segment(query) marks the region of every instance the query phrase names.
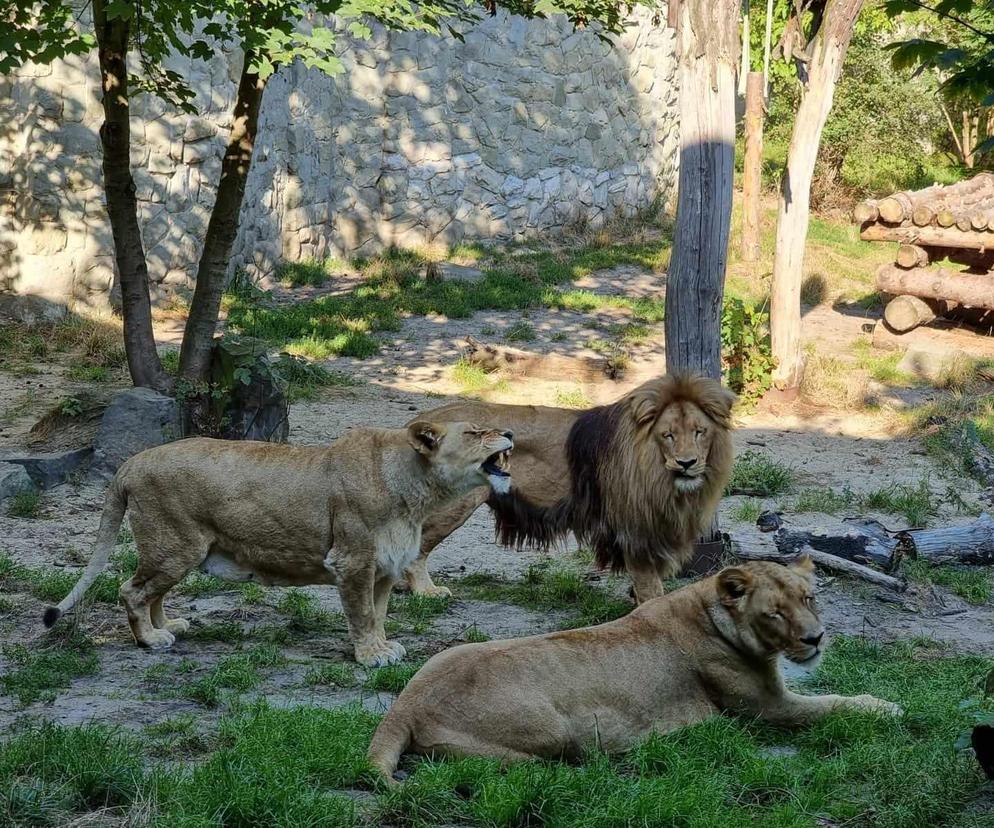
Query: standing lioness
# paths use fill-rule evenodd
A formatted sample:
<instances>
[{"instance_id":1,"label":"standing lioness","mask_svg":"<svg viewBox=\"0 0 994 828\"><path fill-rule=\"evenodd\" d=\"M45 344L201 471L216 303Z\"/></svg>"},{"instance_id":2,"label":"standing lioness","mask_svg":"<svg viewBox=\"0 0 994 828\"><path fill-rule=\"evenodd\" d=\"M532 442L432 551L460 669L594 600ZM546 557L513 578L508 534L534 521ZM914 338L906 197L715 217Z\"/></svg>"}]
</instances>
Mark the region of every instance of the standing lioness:
<instances>
[{"instance_id":1,"label":"standing lioness","mask_svg":"<svg viewBox=\"0 0 994 828\"><path fill-rule=\"evenodd\" d=\"M436 509L486 483L505 491L509 481L503 462L513 445L510 433L459 422L433 423L418 421L403 429L354 429L327 448L292 446L193 438L147 450L126 461L110 484L92 559L78 583L60 604L45 611L45 625L51 626L76 603L108 562L126 509L139 553L137 571L119 590L137 643L152 648L168 648L190 626L186 620L165 617L163 596L194 568L228 580L281 585L338 584L357 661L369 667L395 663L405 655L402 645L385 640L384 622L390 590L419 552L422 520Z\"/></svg>"},{"instance_id":2,"label":"standing lioness","mask_svg":"<svg viewBox=\"0 0 994 828\"><path fill-rule=\"evenodd\" d=\"M622 752L652 730L664 732L728 711L787 725L808 723L834 710L846 708L899 714L898 706L871 696L801 695L786 689L777 660L781 654L798 663L813 662L821 652L824 630L814 604L811 561L806 559L788 568L775 563L751 563L723 570L720 574L643 604L623 619L597 626L513 640L462 645L435 655L411 680L377 728L368 754L371 761L389 781L401 754L407 751L439 755L490 756L508 760L567 757L577 758L590 749Z\"/></svg>"}]
</instances>

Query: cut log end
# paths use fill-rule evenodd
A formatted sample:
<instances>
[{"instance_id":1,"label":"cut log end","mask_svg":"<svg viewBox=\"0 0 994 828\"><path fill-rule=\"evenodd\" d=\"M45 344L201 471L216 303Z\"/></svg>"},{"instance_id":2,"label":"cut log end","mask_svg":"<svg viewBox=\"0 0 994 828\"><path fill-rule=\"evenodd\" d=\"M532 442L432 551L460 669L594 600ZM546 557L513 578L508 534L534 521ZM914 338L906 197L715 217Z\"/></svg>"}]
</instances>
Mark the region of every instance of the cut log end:
<instances>
[{"instance_id":1,"label":"cut log end","mask_svg":"<svg viewBox=\"0 0 994 828\"><path fill-rule=\"evenodd\" d=\"M911 219L916 226L926 226L931 224L935 218L935 214L930 207L923 205L917 205L912 212Z\"/></svg>"},{"instance_id":2,"label":"cut log end","mask_svg":"<svg viewBox=\"0 0 994 828\"><path fill-rule=\"evenodd\" d=\"M907 216L905 206L897 197L889 197L880 201L877 206L880 218L885 221L891 223L901 223Z\"/></svg>"},{"instance_id":3,"label":"cut log end","mask_svg":"<svg viewBox=\"0 0 994 828\"><path fill-rule=\"evenodd\" d=\"M924 248L917 245L909 244L901 244L898 249L895 259L895 263L899 266L905 268L910 268L929 265L930 257L928 251Z\"/></svg>"},{"instance_id":4,"label":"cut log end","mask_svg":"<svg viewBox=\"0 0 994 828\"><path fill-rule=\"evenodd\" d=\"M888 327L896 333L905 333L932 321L939 315L936 308L928 302L916 296L908 295L899 295L890 300L884 310L884 319Z\"/></svg>"},{"instance_id":5,"label":"cut log end","mask_svg":"<svg viewBox=\"0 0 994 828\"><path fill-rule=\"evenodd\" d=\"M879 217L879 212L877 207L873 202L865 201L856 204L853 211L854 220L861 224L869 222L875 222Z\"/></svg>"}]
</instances>

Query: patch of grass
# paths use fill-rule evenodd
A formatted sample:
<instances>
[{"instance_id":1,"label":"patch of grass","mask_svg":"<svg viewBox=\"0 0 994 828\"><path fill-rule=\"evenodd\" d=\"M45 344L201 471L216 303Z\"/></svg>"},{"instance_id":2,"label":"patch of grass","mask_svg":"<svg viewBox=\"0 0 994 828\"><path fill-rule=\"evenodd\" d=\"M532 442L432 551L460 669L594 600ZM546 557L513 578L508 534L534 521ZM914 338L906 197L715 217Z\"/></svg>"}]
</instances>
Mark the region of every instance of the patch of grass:
<instances>
[{"instance_id":1,"label":"patch of grass","mask_svg":"<svg viewBox=\"0 0 994 828\"><path fill-rule=\"evenodd\" d=\"M230 588L227 582L215 576L203 573L197 570L193 570L177 585L176 590L181 593L195 598L216 594Z\"/></svg>"},{"instance_id":2,"label":"patch of grass","mask_svg":"<svg viewBox=\"0 0 994 828\"><path fill-rule=\"evenodd\" d=\"M915 384L915 378L911 375L897 369L902 357L902 352L893 352L877 353L868 338L860 338L853 343L852 348L857 357L857 364L861 370L868 371L871 377L880 382L894 385L909 386Z\"/></svg>"},{"instance_id":3,"label":"patch of grass","mask_svg":"<svg viewBox=\"0 0 994 828\"><path fill-rule=\"evenodd\" d=\"M207 707L217 707L223 699L226 691L233 691L237 694L245 692L257 686L262 680L260 669L278 666L286 663L286 659L276 645L261 644L243 654L233 655L220 659L217 664L207 675L188 684L181 691L184 696Z\"/></svg>"},{"instance_id":4,"label":"patch of grass","mask_svg":"<svg viewBox=\"0 0 994 828\"><path fill-rule=\"evenodd\" d=\"M244 582L239 588L240 595L242 603L248 605L258 605L264 602L266 591L260 584L253 582Z\"/></svg>"},{"instance_id":5,"label":"patch of grass","mask_svg":"<svg viewBox=\"0 0 994 828\"><path fill-rule=\"evenodd\" d=\"M283 287L320 286L325 284L330 277L330 270L341 269L342 263L333 259L322 262L311 260L296 262L288 262L281 265L278 271L278 277Z\"/></svg>"},{"instance_id":6,"label":"patch of grass","mask_svg":"<svg viewBox=\"0 0 994 828\"><path fill-rule=\"evenodd\" d=\"M275 373L286 383L288 399L292 402L304 400L311 401L318 398L322 389L333 387L352 387L361 383L349 375L341 372L329 370L321 365L310 362L301 356L283 352L273 366Z\"/></svg>"},{"instance_id":7,"label":"patch of grass","mask_svg":"<svg viewBox=\"0 0 994 828\"><path fill-rule=\"evenodd\" d=\"M459 386L460 394L467 396L477 395L485 391L499 391L506 390L508 383L506 379L500 379L495 376L496 372L489 373L479 366L461 358L454 365L452 369L452 378Z\"/></svg>"},{"instance_id":8,"label":"patch of grass","mask_svg":"<svg viewBox=\"0 0 994 828\"><path fill-rule=\"evenodd\" d=\"M29 490L25 490L16 493L8 499L7 510L7 515L12 518L31 519L39 518L41 497L39 492Z\"/></svg>"},{"instance_id":9,"label":"patch of grass","mask_svg":"<svg viewBox=\"0 0 994 828\"><path fill-rule=\"evenodd\" d=\"M63 642L50 646L30 648L21 644L5 645L2 649L3 656L10 662L11 668L0 676L0 687L4 694L15 697L21 706L27 706L37 701L53 701L59 691L69 686L73 678L96 673L99 665L98 658L92 642L84 636L75 634Z\"/></svg>"},{"instance_id":10,"label":"patch of grass","mask_svg":"<svg viewBox=\"0 0 994 828\"><path fill-rule=\"evenodd\" d=\"M67 375L70 380L82 382L99 383L107 382L110 378L110 374L107 367L100 365L90 365L72 364L68 370Z\"/></svg>"},{"instance_id":11,"label":"patch of grass","mask_svg":"<svg viewBox=\"0 0 994 828\"><path fill-rule=\"evenodd\" d=\"M763 453L748 449L737 457L734 464L732 476L727 489L729 494L741 494L760 497L773 497L787 492L793 484L794 474L788 466Z\"/></svg>"},{"instance_id":12,"label":"patch of grass","mask_svg":"<svg viewBox=\"0 0 994 828\"><path fill-rule=\"evenodd\" d=\"M529 322L521 321L508 328L503 338L508 342L523 341L533 341L537 338L537 334L533 326Z\"/></svg>"},{"instance_id":13,"label":"patch of grass","mask_svg":"<svg viewBox=\"0 0 994 828\"><path fill-rule=\"evenodd\" d=\"M903 516L911 527L924 527L929 519L937 514L937 506L927 478L923 478L915 485L894 484L880 489L862 493L855 492L847 486L840 491L830 488L813 488L802 490L791 506L793 512L816 512L831 514L853 510L871 510Z\"/></svg>"},{"instance_id":14,"label":"patch of grass","mask_svg":"<svg viewBox=\"0 0 994 828\"><path fill-rule=\"evenodd\" d=\"M750 523L755 523L763 510L763 506L760 500L750 498L736 505L731 514L734 520Z\"/></svg>"},{"instance_id":15,"label":"patch of grass","mask_svg":"<svg viewBox=\"0 0 994 828\"><path fill-rule=\"evenodd\" d=\"M180 350L170 348L160 352L160 361L164 370L172 376L177 376L179 371Z\"/></svg>"},{"instance_id":16,"label":"patch of grass","mask_svg":"<svg viewBox=\"0 0 994 828\"><path fill-rule=\"evenodd\" d=\"M245 639L245 632L239 623L232 621L220 621L206 624L192 626L186 636L187 640L208 641L215 641L227 643L237 643Z\"/></svg>"},{"instance_id":17,"label":"patch of grass","mask_svg":"<svg viewBox=\"0 0 994 828\"><path fill-rule=\"evenodd\" d=\"M317 598L313 594L304 592L296 588L290 588L284 592L276 606L277 611L289 617L293 621L299 623L305 623L318 612L318 605Z\"/></svg>"},{"instance_id":18,"label":"patch of grass","mask_svg":"<svg viewBox=\"0 0 994 828\"><path fill-rule=\"evenodd\" d=\"M808 350L806 367L800 390L805 399L814 404L830 408L853 410L865 407L867 396L867 376L865 372L857 371L854 362L822 354L812 346Z\"/></svg>"},{"instance_id":19,"label":"patch of grass","mask_svg":"<svg viewBox=\"0 0 994 828\"><path fill-rule=\"evenodd\" d=\"M371 670L363 685L366 689L375 691L395 693L400 693L424 663L422 662L417 664L396 664L378 668Z\"/></svg>"},{"instance_id":20,"label":"patch of grass","mask_svg":"<svg viewBox=\"0 0 994 828\"><path fill-rule=\"evenodd\" d=\"M446 612L450 603L450 598L443 596L429 596L410 593L408 594L394 593L390 595L389 610L411 626L411 631L420 635L425 633L429 628L433 619Z\"/></svg>"},{"instance_id":21,"label":"patch of grass","mask_svg":"<svg viewBox=\"0 0 994 828\"><path fill-rule=\"evenodd\" d=\"M848 486L839 491L829 487L815 487L803 489L791 504L791 510L796 513L817 512L828 514L834 514L855 508L860 499Z\"/></svg>"},{"instance_id":22,"label":"patch of grass","mask_svg":"<svg viewBox=\"0 0 994 828\"><path fill-rule=\"evenodd\" d=\"M51 603L61 602L78 580L81 574L57 568L30 567L19 563L5 553L0 553L0 588L11 591L26 591L38 599ZM109 569L100 574L85 596L87 600L114 604L118 602L120 584L132 575L137 565L137 555L133 547L118 548L112 557Z\"/></svg>"},{"instance_id":23,"label":"patch of grass","mask_svg":"<svg viewBox=\"0 0 994 828\"><path fill-rule=\"evenodd\" d=\"M491 637L478 628L476 623L465 629L462 635L462 640L468 643L481 643L491 640Z\"/></svg>"},{"instance_id":24,"label":"patch of grass","mask_svg":"<svg viewBox=\"0 0 994 828\"><path fill-rule=\"evenodd\" d=\"M581 574L565 566L542 563L529 566L524 578L519 581L508 581L485 573L467 576L458 582L458 589L468 597L486 601L510 603L541 611L569 611L574 614L562 627L573 628L602 623L625 615L633 609L630 603L616 598L604 590L596 587L584 579Z\"/></svg>"},{"instance_id":25,"label":"patch of grass","mask_svg":"<svg viewBox=\"0 0 994 828\"><path fill-rule=\"evenodd\" d=\"M989 450L994 451L994 395L985 392L983 387L969 393L955 391L945 395L937 402L917 408L911 415L911 430L921 433L926 450L939 461L975 478L986 486L986 481L981 469L975 466L973 444L978 441Z\"/></svg>"},{"instance_id":26,"label":"patch of grass","mask_svg":"<svg viewBox=\"0 0 994 828\"><path fill-rule=\"evenodd\" d=\"M358 686L359 682L354 669L351 665L343 663L335 663L313 668L305 674L303 681L306 686L333 686L345 689L350 689Z\"/></svg>"},{"instance_id":27,"label":"patch of grass","mask_svg":"<svg viewBox=\"0 0 994 828\"><path fill-rule=\"evenodd\" d=\"M590 408L593 404L580 388L568 389L557 389L554 400L556 407L575 409L581 410Z\"/></svg>"},{"instance_id":28,"label":"patch of grass","mask_svg":"<svg viewBox=\"0 0 994 828\"><path fill-rule=\"evenodd\" d=\"M930 583L943 586L969 603L976 605L986 604L994 591L994 578L988 569L946 565L933 566L927 561L919 559L908 562L905 566L905 571L909 579L918 583Z\"/></svg>"}]
</instances>

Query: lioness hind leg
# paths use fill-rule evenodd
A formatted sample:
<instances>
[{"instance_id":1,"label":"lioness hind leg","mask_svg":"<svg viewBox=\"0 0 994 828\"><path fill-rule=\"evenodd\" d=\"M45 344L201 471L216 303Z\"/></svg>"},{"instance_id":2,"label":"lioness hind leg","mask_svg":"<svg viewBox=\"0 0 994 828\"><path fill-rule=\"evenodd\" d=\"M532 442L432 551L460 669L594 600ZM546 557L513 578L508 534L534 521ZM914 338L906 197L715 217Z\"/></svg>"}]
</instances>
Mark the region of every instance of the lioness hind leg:
<instances>
[{"instance_id":1,"label":"lioness hind leg","mask_svg":"<svg viewBox=\"0 0 994 828\"><path fill-rule=\"evenodd\" d=\"M134 577L123 583L120 589L120 596L125 606L133 635L138 645L154 649L164 649L172 646L175 641L175 634L166 628L157 628L153 622L151 609L154 603L158 602L160 615L162 597L178 581L170 577L153 576L142 580L137 572Z\"/></svg>"}]
</instances>

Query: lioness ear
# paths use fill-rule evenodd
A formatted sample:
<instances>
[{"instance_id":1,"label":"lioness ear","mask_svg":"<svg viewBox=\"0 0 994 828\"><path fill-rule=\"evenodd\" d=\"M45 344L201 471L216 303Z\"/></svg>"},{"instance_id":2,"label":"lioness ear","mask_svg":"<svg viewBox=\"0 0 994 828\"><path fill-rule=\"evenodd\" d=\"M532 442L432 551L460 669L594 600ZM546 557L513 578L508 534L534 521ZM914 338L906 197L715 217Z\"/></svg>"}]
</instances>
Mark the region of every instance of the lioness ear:
<instances>
[{"instance_id":1,"label":"lioness ear","mask_svg":"<svg viewBox=\"0 0 994 828\"><path fill-rule=\"evenodd\" d=\"M638 426L642 426L654 420L658 413L658 401L654 388L641 388L634 391L628 401L633 419Z\"/></svg>"},{"instance_id":2,"label":"lioness ear","mask_svg":"<svg viewBox=\"0 0 994 828\"><path fill-rule=\"evenodd\" d=\"M809 554L804 554L791 564L792 569L805 576L809 576L814 572L815 566Z\"/></svg>"},{"instance_id":3,"label":"lioness ear","mask_svg":"<svg viewBox=\"0 0 994 828\"><path fill-rule=\"evenodd\" d=\"M717 587L720 601L727 606L733 605L748 593L752 585L753 577L748 570L738 567L731 567L723 570L717 576Z\"/></svg>"},{"instance_id":4,"label":"lioness ear","mask_svg":"<svg viewBox=\"0 0 994 828\"><path fill-rule=\"evenodd\" d=\"M474 354L480 349L481 343L472 336L467 336L465 340L467 347L467 351L470 355Z\"/></svg>"},{"instance_id":5,"label":"lioness ear","mask_svg":"<svg viewBox=\"0 0 994 828\"><path fill-rule=\"evenodd\" d=\"M409 444L419 453L426 456L432 454L438 447L446 431L442 426L425 421L417 421L408 426Z\"/></svg>"}]
</instances>

